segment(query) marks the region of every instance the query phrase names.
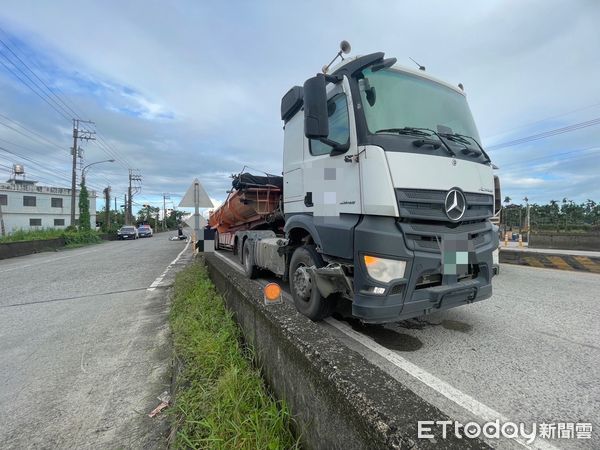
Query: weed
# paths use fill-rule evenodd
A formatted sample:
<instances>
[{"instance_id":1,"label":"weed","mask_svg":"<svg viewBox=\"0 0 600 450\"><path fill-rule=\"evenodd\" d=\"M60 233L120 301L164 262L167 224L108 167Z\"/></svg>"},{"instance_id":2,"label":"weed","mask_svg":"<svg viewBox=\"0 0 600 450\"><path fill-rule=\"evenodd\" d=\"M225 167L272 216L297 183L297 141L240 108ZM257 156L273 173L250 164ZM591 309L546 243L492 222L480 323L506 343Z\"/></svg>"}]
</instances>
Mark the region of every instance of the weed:
<instances>
[{"instance_id":1,"label":"weed","mask_svg":"<svg viewBox=\"0 0 600 450\"><path fill-rule=\"evenodd\" d=\"M231 315L226 309L223 301L208 278L206 271L200 264L196 263L179 274L176 279L170 321L173 333L176 355L182 361L183 367L178 379L173 413L177 431L174 444L175 448L248 449L261 449L298 448L299 444L291 432L292 419L284 402L274 400L267 391L258 369L245 356L253 354L242 348L240 332Z\"/></svg>"}]
</instances>

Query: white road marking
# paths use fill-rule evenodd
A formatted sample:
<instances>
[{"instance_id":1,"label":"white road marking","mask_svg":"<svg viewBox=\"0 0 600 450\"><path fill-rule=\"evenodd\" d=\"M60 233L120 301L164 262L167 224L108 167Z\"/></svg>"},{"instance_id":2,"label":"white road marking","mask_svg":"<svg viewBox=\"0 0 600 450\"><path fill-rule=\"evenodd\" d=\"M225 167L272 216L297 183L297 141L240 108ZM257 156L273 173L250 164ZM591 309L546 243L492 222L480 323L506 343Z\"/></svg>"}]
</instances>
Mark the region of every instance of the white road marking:
<instances>
[{"instance_id":1,"label":"white road marking","mask_svg":"<svg viewBox=\"0 0 600 450\"><path fill-rule=\"evenodd\" d=\"M188 248L191 241L192 240L188 239L184 248L170 264L167 267L160 276L156 278L153 282L146 290L149 291L154 291L162 282L164 278L167 274L171 267L177 263L180 258Z\"/></svg>"},{"instance_id":2,"label":"white road marking","mask_svg":"<svg viewBox=\"0 0 600 450\"><path fill-rule=\"evenodd\" d=\"M501 423L511 421L507 417L480 402L433 375L402 357L393 351L376 343L374 340L355 331L349 326L339 321L332 318L328 318L323 320L337 329L393 364L421 382L471 413L472 414L486 421L492 422L498 419ZM527 444L522 438L513 438L516 442L527 448L534 448L546 450L555 450L558 448L546 442L542 441L535 441L531 444Z\"/></svg>"},{"instance_id":3,"label":"white road marking","mask_svg":"<svg viewBox=\"0 0 600 450\"><path fill-rule=\"evenodd\" d=\"M216 252L213 253L222 260L224 261L239 272L244 273L245 273L243 269L242 269L240 265L232 261L226 257Z\"/></svg>"}]
</instances>

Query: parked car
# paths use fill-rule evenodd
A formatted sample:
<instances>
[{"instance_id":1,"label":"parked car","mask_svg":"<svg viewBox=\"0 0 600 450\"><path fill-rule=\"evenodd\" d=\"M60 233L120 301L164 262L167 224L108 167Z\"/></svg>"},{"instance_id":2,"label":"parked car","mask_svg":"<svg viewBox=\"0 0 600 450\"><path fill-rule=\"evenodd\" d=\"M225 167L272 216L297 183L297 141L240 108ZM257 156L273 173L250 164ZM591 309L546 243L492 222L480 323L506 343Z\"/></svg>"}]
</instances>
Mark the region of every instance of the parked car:
<instances>
[{"instance_id":1,"label":"parked car","mask_svg":"<svg viewBox=\"0 0 600 450\"><path fill-rule=\"evenodd\" d=\"M130 239L138 239L139 235L138 234L138 230L133 226L123 226L123 227L119 229L117 233L117 237L119 240Z\"/></svg>"},{"instance_id":2,"label":"parked car","mask_svg":"<svg viewBox=\"0 0 600 450\"><path fill-rule=\"evenodd\" d=\"M153 232L152 228L148 225L140 225L137 230L140 238L143 237L151 237L153 236Z\"/></svg>"}]
</instances>

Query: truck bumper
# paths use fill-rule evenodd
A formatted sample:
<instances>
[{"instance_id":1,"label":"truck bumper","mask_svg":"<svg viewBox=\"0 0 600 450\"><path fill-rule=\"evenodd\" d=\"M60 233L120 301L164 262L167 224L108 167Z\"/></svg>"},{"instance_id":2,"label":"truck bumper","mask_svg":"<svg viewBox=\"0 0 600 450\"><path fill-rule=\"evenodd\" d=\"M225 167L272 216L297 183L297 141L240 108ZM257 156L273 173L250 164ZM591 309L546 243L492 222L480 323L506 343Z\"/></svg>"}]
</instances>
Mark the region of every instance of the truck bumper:
<instances>
[{"instance_id":1,"label":"truck bumper","mask_svg":"<svg viewBox=\"0 0 600 450\"><path fill-rule=\"evenodd\" d=\"M492 252L498 247L498 239L489 221L450 227L445 224L427 224L401 223L390 217L365 216L355 231L355 250L353 315L368 323L382 323L403 320L486 299L492 296L491 280L493 275ZM384 284L369 277L366 269L362 262L364 254L407 261L404 277ZM442 274L442 250L444 242L460 242L470 248L468 270L460 275ZM373 287L385 288L384 294L373 294Z\"/></svg>"}]
</instances>

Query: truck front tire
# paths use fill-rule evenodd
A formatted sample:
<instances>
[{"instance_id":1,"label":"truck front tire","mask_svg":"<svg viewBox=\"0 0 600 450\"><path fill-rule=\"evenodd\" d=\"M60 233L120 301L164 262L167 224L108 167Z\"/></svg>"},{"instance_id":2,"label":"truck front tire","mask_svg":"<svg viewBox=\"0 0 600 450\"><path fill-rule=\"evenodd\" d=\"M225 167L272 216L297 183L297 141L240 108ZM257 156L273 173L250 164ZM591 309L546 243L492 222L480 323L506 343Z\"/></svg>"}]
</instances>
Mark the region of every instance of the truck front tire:
<instances>
[{"instance_id":1,"label":"truck front tire","mask_svg":"<svg viewBox=\"0 0 600 450\"><path fill-rule=\"evenodd\" d=\"M336 302L335 298L323 298L318 289L310 274L306 269L313 266L317 268L323 267L325 263L312 244L296 248L291 259L289 272L291 293L296 307L298 311L309 318L314 321L319 321L327 317L333 313Z\"/></svg>"}]
</instances>

